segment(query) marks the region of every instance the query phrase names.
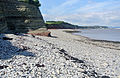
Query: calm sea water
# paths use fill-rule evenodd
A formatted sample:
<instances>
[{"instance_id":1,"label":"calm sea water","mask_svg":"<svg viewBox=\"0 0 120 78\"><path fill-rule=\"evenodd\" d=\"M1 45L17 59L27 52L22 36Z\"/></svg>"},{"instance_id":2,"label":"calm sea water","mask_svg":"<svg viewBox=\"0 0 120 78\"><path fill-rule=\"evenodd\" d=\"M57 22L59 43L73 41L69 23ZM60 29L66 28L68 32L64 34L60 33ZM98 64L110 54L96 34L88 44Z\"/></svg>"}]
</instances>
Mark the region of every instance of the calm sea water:
<instances>
[{"instance_id":1,"label":"calm sea water","mask_svg":"<svg viewBox=\"0 0 120 78\"><path fill-rule=\"evenodd\" d=\"M76 35L80 35L91 38L92 39L102 40L115 41L120 41L120 29L88 29L84 30L79 30L83 32L79 33L73 33Z\"/></svg>"}]
</instances>

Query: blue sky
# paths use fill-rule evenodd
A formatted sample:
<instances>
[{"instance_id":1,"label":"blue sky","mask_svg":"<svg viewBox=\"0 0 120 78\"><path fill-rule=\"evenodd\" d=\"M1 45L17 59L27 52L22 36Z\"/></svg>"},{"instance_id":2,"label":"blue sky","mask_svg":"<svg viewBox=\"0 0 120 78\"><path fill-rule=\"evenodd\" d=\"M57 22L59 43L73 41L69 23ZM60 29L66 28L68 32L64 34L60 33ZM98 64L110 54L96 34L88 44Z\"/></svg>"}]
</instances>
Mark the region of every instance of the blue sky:
<instances>
[{"instance_id":1,"label":"blue sky","mask_svg":"<svg viewBox=\"0 0 120 78\"><path fill-rule=\"evenodd\" d=\"M65 21L73 24L80 25L99 25L116 26L120 26L120 0L40 0L41 5L40 9L42 13L45 20L46 21Z\"/></svg>"}]
</instances>

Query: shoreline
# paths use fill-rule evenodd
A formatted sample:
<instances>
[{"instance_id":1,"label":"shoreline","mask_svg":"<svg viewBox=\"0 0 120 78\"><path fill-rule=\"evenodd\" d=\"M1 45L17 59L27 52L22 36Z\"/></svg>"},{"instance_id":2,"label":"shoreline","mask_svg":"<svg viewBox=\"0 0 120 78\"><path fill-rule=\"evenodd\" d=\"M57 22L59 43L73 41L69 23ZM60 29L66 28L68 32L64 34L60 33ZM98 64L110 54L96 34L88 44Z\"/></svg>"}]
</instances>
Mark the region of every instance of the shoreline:
<instances>
[{"instance_id":1,"label":"shoreline","mask_svg":"<svg viewBox=\"0 0 120 78\"><path fill-rule=\"evenodd\" d=\"M84 36L80 35L76 35L77 36L81 36L85 38L88 38L90 40L95 41L108 42L115 43L119 43L120 45L120 41L116 41L104 40L94 39ZM68 30L63 32L69 33L73 35L75 35L75 34L72 33L78 33L82 31L76 30Z\"/></svg>"},{"instance_id":2,"label":"shoreline","mask_svg":"<svg viewBox=\"0 0 120 78\"><path fill-rule=\"evenodd\" d=\"M58 45L65 49L70 55L78 58L83 59L90 64L91 63L95 68L95 70L102 74L107 75L105 76L109 76L106 78L119 78L120 74L119 75L120 71L120 70L119 66L117 62L118 62L119 59L120 61L120 44L118 43L109 42L101 41L93 41L88 38L82 36L74 35L72 35L74 34L63 32L67 30L68 31L74 31L71 29L61 29L63 30L59 29L61 30L51 30L51 31L55 37L56 36L57 36L59 41L57 43L55 38L54 40L56 41L52 41L53 43ZM115 69L116 68L118 69Z\"/></svg>"},{"instance_id":3,"label":"shoreline","mask_svg":"<svg viewBox=\"0 0 120 78\"><path fill-rule=\"evenodd\" d=\"M120 42L119 41L115 41L103 40L91 39L91 38L80 35L76 35L72 33L77 32L79 32L79 30L67 29L69 30L65 30L62 32L71 33L69 34L74 35L79 37L83 37L85 40L85 42L83 39L83 42L87 43L86 42L87 40L88 43L87 44L91 44L96 45L98 46L99 43L103 43L99 45L101 47L112 49L120 50ZM111 46L112 44L112 47L109 47L109 44ZM76 40L79 41L80 41L80 40ZM95 43L96 43L97 44L95 44ZM106 46L105 47L105 45L106 45ZM81 42L82 42L82 41L81 41Z\"/></svg>"},{"instance_id":4,"label":"shoreline","mask_svg":"<svg viewBox=\"0 0 120 78\"><path fill-rule=\"evenodd\" d=\"M64 32L65 29L62 30L60 29L56 30L49 30L51 33L52 37L48 37L35 35L35 36L29 34L23 35L6 34L0 35L0 44L1 42L0 49L0 76L3 77L17 77L19 78L24 76L25 77L45 78L94 78L119 78L120 76L120 67L119 69L120 63L120 51L116 44L103 42L95 42L81 36L72 35L72 34ZM3 38L3 36L7 37L9 38ZM5 39L10 39L8 40L3 40Z\"/></svg>"}]
</instances>

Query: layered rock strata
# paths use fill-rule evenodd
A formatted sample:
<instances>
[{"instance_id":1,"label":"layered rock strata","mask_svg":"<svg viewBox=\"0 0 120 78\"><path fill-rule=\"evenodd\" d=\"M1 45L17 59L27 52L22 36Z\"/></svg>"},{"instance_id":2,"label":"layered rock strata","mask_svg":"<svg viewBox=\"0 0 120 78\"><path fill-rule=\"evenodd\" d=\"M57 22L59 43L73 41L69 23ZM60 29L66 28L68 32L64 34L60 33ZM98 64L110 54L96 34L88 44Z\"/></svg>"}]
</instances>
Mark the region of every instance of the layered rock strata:
<instances>
[{"instance_id":1,"label":"layered rock strata","mask_svg":"<svg viewBox=\"0 0 120 78\"><path fill-rule=\"evenodd\" d=\"M7 24L4 16L4 12L2 6L3 8L3 5L0 1L0 33L5 32L7 29Z\"/></svg>"},{"instance_id":2,"label":"layered rock strata","mask_svg":"<svg viewBox=\"0 0 120 78\"><path fill-rule=\"evenodd\" d=\"M0 24L0 31L3 32L7 30L9 30L6 32L11 33L11 32L14 33L31 33L35 30L37 30L37 34L38 32L41 33L46 33L46 32L48 33L47 29L46 29L44 21L41 13L38 7L34 6L34 5L22 2L20 2L16 0L0 0L0 20L3 20L1 21L0 22L3 24Z\"/></svg>"}]
</instances>

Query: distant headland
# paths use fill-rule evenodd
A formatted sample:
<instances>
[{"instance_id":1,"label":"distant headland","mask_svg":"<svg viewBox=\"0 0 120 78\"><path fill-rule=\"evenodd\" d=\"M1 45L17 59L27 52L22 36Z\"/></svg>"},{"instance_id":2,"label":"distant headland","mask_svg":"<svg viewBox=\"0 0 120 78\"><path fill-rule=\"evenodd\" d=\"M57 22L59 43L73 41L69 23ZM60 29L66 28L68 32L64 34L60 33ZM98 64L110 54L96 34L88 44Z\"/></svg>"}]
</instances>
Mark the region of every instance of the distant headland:
<instances>
[{"instance_id":1,"label":"distant headland","mask_svg":"<svg viewBox=\"0 0 120 78\"><path fill-rule=\"evenodd\" d=\"M45 23L47 28L50 29L92 29L105 28L109 28L106 26L97 26L99 25L93 26L84 26L74 25L67 22L61 21L46 21L46 23Z\"/></svg>"}]
</instances>

